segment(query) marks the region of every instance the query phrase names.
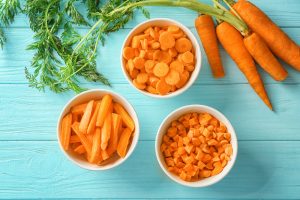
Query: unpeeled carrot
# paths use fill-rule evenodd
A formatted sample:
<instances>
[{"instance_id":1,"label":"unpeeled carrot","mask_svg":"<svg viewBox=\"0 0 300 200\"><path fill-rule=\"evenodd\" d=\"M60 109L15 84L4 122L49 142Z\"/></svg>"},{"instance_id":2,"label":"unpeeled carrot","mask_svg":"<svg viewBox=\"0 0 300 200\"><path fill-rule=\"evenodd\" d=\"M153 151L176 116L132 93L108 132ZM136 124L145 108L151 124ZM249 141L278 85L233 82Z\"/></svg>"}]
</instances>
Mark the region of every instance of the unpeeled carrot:
<instances>
[{"instance_id":1,"label":"unpeeled carrot","mask_svg":"<svg viewBox=\"0 0 300 200\"><path fill-rule=\"evenodd\" d=\"M108 95L105 95L102 99L100 107L98 113L97 119L96 126L101 127L102 127L106 116L109 110L110 106L112 103L112 99L111 95L107 94Z\"/></svg>"},{"instance_id":2,"label":"unpeeled carrot","mask_svg":"<svg viewBox=\"0 0 300 200\"><path fill-rule=\"evenodd\" d=\"M92 101L89 101L87 105L82 118L80 122L79 129L82 133L87 133L88 126L89 124L93 109L94 101L95 100L90 100Z\"/></svg>"},{"instance_id":3,"label":"unpeeled carrot","mask_svg":"<svg viewBox=\"0 0 300 200\"><path fill-rule=\"evenodd\" d=\"M277 81L283 81L288 75L288 73L279 62L272 53L264 41L258 34L254 33L252 33L252 34L244 38L244 42L245 46L249 52L258 64Z\"/></svg>"},{"instance_id":4,"label":"unpeeled carrot","mask_svg":"<svg viewBox=\"0 0 300 200\"><path fill-rule=\"evenodd\" d=\"M232 6L239 15L253 31L260 35L265 41L272 51L273 53L293 67L300 72L300 47L271 20L264 12L257 7L251 3L247 1L239 1Z\"/></svg>"},{"instance_id":5,"label":"unpeeled carrot","mask_svg":"<svg viewBox=\"0 0 300 200\"><path fill-rule=\"evenodd\" d=\"M224 77L225 73L224 74L224 69L222 63L221 57L219 51L218 44L215 27L212 17L208 15L200 15L195 21L195 26L207 56L208 61L212 71L213 75L215 78L219 78Z\"/></svg>"},{"instance_id":6,"label":"unpeeled carrot","mask_svg":"<svg viewBox=\"0 0 300 200\"><path fill-rule=\"evenodd\" d=\"M267 94L262 80L256 68L254 61L244 45L242 35L232 26L226 22L223 22L217 26L216 30L218 39L226 51L229 55L235 62L239 68L243 73L247 79L249 83L255 91L268 107L272 110L272 106Z\"/></svg>"}]
</instances>

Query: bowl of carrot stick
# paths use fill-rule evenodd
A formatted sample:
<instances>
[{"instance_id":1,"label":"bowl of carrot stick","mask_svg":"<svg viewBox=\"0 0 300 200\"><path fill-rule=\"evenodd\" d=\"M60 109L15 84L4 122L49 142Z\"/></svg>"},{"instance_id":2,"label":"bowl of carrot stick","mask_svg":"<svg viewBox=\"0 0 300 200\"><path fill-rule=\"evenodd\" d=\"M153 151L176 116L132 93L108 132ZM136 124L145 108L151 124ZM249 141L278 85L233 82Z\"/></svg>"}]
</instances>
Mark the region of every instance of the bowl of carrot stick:
<instances>
[{"instance_id":1,"label":"bowl of carrot stick","mask_svg":"<svg viewBox=\"0 0 300 200\"><path fill-rule=\"evenodd\" d=\"M176 96L187 90L196 80L199 74L201 67L201 54L200 47L197 40L191 31L184 25L174 20L163 18L157 18L145 21L133 28L126 38L123 44L120 58L123 73L129 83L140 92L145 95L157 98L168 98Z\"/></svg>"},{"instance_id":2,"label":"bowl of carrot stick","mask_svg":"<svg viewBox=\"0 0 300 200\"><path fill-rule=\"evenodd\" d=\"M139 123L137 115L133 107L125 98L118 94L109 90L99 89L94 89L80 93L68 102L63 109L58 119L57 128L57 135L60 148L66 157L75 164L85 169L92 170L107 170L115 167L123 163L133 152L137 144L139 136Z\"/></svg>"},{"instance_id":3,"label":"bowl of carrot stick","mask_svg":"<svg viewBox=\"0 0 300 200\"><path fill-rule=\"evenodd\" d=\"M232 168L236 160L238 148L237 138L233 127L227 118L220 112L210 107L202 105L189 105L177 109L171 113L164 119L159 128L157 133L155 147L157 159L161 168L170 179L185 186L192 187L205 187L216 183L223 179L229 172Z\"/></svg>"}]
</instances>

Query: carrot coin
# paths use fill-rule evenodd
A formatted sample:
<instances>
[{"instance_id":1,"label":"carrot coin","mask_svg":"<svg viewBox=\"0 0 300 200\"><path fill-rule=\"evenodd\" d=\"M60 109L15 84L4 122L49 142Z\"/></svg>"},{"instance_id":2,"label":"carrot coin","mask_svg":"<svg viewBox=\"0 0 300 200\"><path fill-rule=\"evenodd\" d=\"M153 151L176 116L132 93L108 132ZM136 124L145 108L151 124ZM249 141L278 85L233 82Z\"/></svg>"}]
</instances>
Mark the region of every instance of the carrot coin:
<instances>
[{"instance_id":1,"label":"carrot coin","mask_svg":"<svg viewBox=\"0 0 300 200\"><path fill-rule=\"evenodd\" d=\"M160 48L160 43L159 42L155 42L151 44L151 48L154 49L156 49Z\"/></svg>"},{"instance_id":2,"label":"carrot coin","mask_svg":"<svg viewBox=\"0 0 300 200\"><path fill-rule=\"evenodd\" d=\"M191 51L192 47L192 45L191 41L186 38L181 38L177 40L176 41L175 46L176 50L180 53L183 53L187 51Z\"/></svg>"},{"instance_id":3,"label":"carrot coin","mask_svg":"<svg viewBox=\"0 0 300 200\"><path fill-rule=\"evenodd\" d=\"M137 69L133 69L130 73L130 77L133 79L135 79L137 76L139 72Z\"/></svg>"},{"instance_id":4,"label":"carrot coin","mask_svg":"<svg viewBox=\"0 0 300 200\"><path fill-rule=\"evenodd\" d=\"M143 90L147 87L146 86L145 84L138 83L137 79L134 79L133 82L134 86L139 89L142 90Z\"/></svg>"},{"instance_id":5,"label":"carrot coin","mask_svg":"<svg viewBox=\"0 0 300 200\"><path fill-rule=\"evenodd\" d=\"M168 52L172 58L176 57L178 53L177 52L175 48L173 47L172 49L171 47L168 51Z\"/></svg>"},{"instance_id":6,"label":"carrot coin","mask_svg":"<svg viewBox=\"0 0 300 200\"><path fill-rule=\"evenodd\" d=\"M177 72L182 73L183 73L184 69L184 65L180 62L177 60L173 61L170 65L170 69L176 70Z\"/></svg>"},{"instance_id":7,"label":"carrot coin","mask_svg":"<svg viewBox=\"0 0 300 200\"><path fill-rule=\"evenodd\" d=\"M196 66L192 64L191 65L187 65L186 64L185 69L190 72L194 71L195 67Z\"/></svg>"},{"instance_id":8,"label":"carrot coin","mask_svg":"<svg viewBox=\"0 0 300 200\"><path fill-rule=\"evenodd\" d=\"M148 84L153 87L156 88L156 85L157 83L160 79L155 76L151 75L153 76L150 76L148 80Z\"/></svg>"},{"instance_id":9,"label":"carrot coin","mask_svg":"<svg viewBox=\"0 0 300 200\"><path fill-rule=\"evenodd\" d=\"M138 69L140 69L144 68L145 59L144 61L144 59L140 57L136 57L135 59L134 57L133 64L134 62L134 67Z\"/></svg>"},{"instance_id":10,"label":"carrot coin","mask_svg":"<svg viewBox=\"0 0 300 200\"><path fill-rule=\"evenodd\" d=\"M172 25L170 26L168 26L167 31L172 33L176 33L181 30L180 29L178 26Z\"/></svg>"},{"instance_id":11,"label":"carrot coin","mask_svg":"<svg viewBox=\"0 0 300 200\"><path fill-rule=\"evenodd\" d=\"M130 47L125 47L123 50L123 57L127 60L132 59L135 55L134 49Z\"/></svg>"},{"instance_id":12,"label":"carrot coin","mask_svg":"<svg viewBox=\"0 0 300 200\"><path fill-rule=\"evenodd\" d=\"M174 70L171 69L165 78L165 82L170 85L172 86L177 84L180 80L180 76L178 72Z\"/></svg>"},{"instance_id":13,"label":"carrot coin","mask_svg":"<svg viewBox=\"0 0 300 200\"><path fill-rule=\"evenodd\" d=\"M161 49L164 50L166 50L175 46L175 40L173 36L170 32L164 31L166 32L162 32L159 38L159 41L161 45Z\"/></svg>"},{"instance_id":14,"label":"carrot coin","mask_svg":"<svg viewBox=\"0 0 300 200\"><path fill-rule=\"evenodd\" d=\"M160 95L164 95L170 92L171 88L171 86L166 83L165 80L161 79L163 80L158 81L158 84L157 82L156 88L157 90Z\"/></svg>"},{"instance_id":15,"label":"carrot coin","mask_svg":"<svg viewBox=\"0 0 300 200\"><path fill-rule=\"evenodd\" d=\"M146 87L146 90L151 93L154 94L158 94L157 90L153 87L149 85L149 86Z\"/></svg>"},{"instance_id":16,"label":"carrot coin","mask_svg":"<svg viewBox=\"0 0 300 200\"><path fill-rule=\"evenodd\" d=\"M138 83L143 84L145 84L148 80L148 74L146 73L141 73L139 74L138 74L136 79Z\"/></svg>"},{"instance_id":17,"label":"carrot coin","mask_svg":"<svg viewBox=\"0 0 300 200\"><path fill-rule=\"evenodd\" d=\"M159 77L163 77L167 75L169 71L169 67L166 63L162 62L158 63L154 66L153 72L155 76Z\"/></svg>"},{"instance_id":18,"label":"carrot coin","mask_svg":"<svg viewBox=\"0 0 300 200\"><path fill-rule=\"evenodd\" d=\"M183 62L188 63L186 64L190 64L194 62L194 56L190 51L186 51L186 52L182 54L182 58Z\"/></svg>"},{"instance_id":19,"label":"carrot coin","mask_svg":"<svg viewBox=\"0 0 300 200\"><path fill-rule=\"evenodd\" d=\"M153 68L155 65L155 61L151 60L147 60L145 63L145 71L148 73L152 73Z\"/></svg>"},{"instance_id":20,"label":"carrot coin","mask_svg":"<svg viewBox=\"0 0 300 200\"><path fill-rule=\"evenodd\" d=\"M179 74L180 76L180 80L176 85L177 88L181 88L185 85L189 78L189 72L185 71L184 72Z\"/></svg>"},{"instance_id":21,"label":"carrot coin","mask_svg":"<svg viewBox=\"0 0 300 200\"><path fill-rule=\"evenodd\" d=\"M184 34L182 30L180 30L174 33L172 33L173 37L176 39L180 38L184 36Z\"/></svg>"}]
</instances>

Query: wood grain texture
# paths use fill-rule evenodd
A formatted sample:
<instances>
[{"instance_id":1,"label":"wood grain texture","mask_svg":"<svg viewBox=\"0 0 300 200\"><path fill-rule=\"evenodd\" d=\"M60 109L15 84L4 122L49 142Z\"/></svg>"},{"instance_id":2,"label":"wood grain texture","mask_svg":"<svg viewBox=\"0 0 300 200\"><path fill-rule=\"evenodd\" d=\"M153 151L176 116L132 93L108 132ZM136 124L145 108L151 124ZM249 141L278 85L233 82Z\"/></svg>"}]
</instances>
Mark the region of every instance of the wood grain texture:
<instances>
[{"instance_id":1,"label":"wood grain texture","mask_svg":"<svg viewBox=\"0 0 300 200\"><path fill-rule=\"evenodd\" d=\"M234 168L224 180L213 186L206 188L187 188L174 183L164 175L156 160L153 141L140 141L134 153L124 164L110 171L87 171L76 166L66 159L60 151L56 142L46 141L42 142L0 142L0 197L13 198L25 198L29 199L38 198L134 198L175 198L216 199L296 199L300 198L299 172L300 168L299 162L300 158L300 142L243 141L239 143L239 154Z\"/></svg>"},{"instance_id":2,"label":"wood grain texture","mask_svg":"<svg viewBox=\"0 0 300 200\"><path fill-rule=\"evenodd\" d=\"M141 140L154 140L158 128L162 120L173 110L181 106L191 104L202 104L211 106L219 110L225 114L232 123L240 140L300 140L300 134L299 114L300 106L299 102L300 94L300 84L274 84L266 85L266 88L269 93L276 112L272 112L266 107L252 90L248 84L242 84L224 85L220 84L212 85L194 85L185 93L177 97L171 99L161 100L151 98L139 93L128 84L114 84L112 89L121 94L130 101L136 110L140 120L141 132ZM0 140L56 140L56 122L60 112L64 105L73 95L72 93L57 95L50 93L40 93L24 85L6 84L8 85L0 85ZM103 88L98 85L89 84L90 88Z\"/></svg>"},{"instance_id":3,"label":"wood grain texture","mask_svg":"<svg viewBox=\"0 0 300 200\"><path fill-rule=\"evenodd\" d=\"M33 34L28 28L14 28L7 31L9 36L7 45L4 48L2 52L0 50L0 83L27 83L24 74L24 66L30 66L30 62L33 54L33 52L25 50L27 45L31 43ZM123 42L130 30L126 29L111 34L104 47L99 47L99 55L97 59L98 66L97 64L98 71L102 72L105 76L109 77L112 83L127 83L121 70L121 66L119 56ZM213 78L203 49L196 32L195 28L191 28L192 31L198 40L201 47L202 57L202 66L199 77L195 84L223 84L246 83L246 80L235 64L226 53L222 47L221 49L221 53L226 75L224 78L218 80ZM300 74L286 64L283 64L289 72L289 77L283 82L288 83L300 83ZM297 43L300 43L300 28L283 28ZM266 83L279 83L274 80L260 68L261 71ZM80 30L83 33L87 30ZM85 80L81 80L81 82L86 82Z\"/></svg>"}]
</instances>

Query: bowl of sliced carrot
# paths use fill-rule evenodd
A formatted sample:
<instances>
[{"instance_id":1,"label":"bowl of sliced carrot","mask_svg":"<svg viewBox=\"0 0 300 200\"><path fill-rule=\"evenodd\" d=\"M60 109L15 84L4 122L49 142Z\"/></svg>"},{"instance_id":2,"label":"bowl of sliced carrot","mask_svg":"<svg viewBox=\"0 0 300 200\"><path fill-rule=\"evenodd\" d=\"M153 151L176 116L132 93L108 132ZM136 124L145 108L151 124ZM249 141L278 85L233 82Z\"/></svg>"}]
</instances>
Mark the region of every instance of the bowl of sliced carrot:
<instances>
[{"instance_id":1,"label":"bowl of sliced carrot","mask_svg":"<svg viewBox=\"0 0 300 200\"><path fill-rule=\"evenodd\" d=\"M91 170L107 170L122 164L133 152L137 144L139 136L139 123L137 115L130 103L122 96L112 91L101 89L92 89L79 94L70 100L63 109L59 117L57 127L57 135L60 148L69 160L83 168Z\"/></svg>"},{"instance_id":2,"label":"bowl of sliced carrot","mask_svg":"<svg viewBox=\"0 0 300 200\"><path fill-rule=\"evenodd\" d=\"M162 169L169 178L180 184L191 187L205 187L216 183L223 179L229 172L232 168L236 160L238 147L237 142L237 138L234 129L228 119L220 112L210 107L202 105L189 105L180 108L174 111L166 117L160 126L157 133L155 146L157 159Z\"/></svg>"},{"instance_id":3,"label":"bowl of sliced carrot","mask_svg":"<svg viewBox=\"0 0 300 200\"><path fill-rule=\"evenodd\" d=\"M201 51L197 40L190 30L185 26L178 22L170 19L160 18L148 20L136 26L128 35L123 44L121 55L121 64L124 75L130 84L140 92L146 95L157 98L166 98L173 97L182 93L188 89L195 81L199 74L201 66Z\"/></svg>"}]
</instances>

